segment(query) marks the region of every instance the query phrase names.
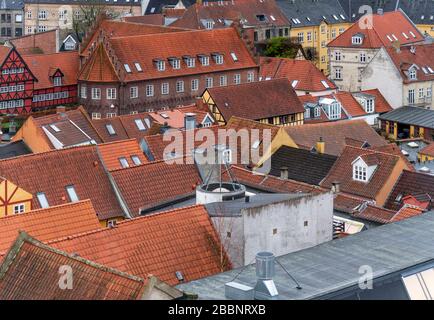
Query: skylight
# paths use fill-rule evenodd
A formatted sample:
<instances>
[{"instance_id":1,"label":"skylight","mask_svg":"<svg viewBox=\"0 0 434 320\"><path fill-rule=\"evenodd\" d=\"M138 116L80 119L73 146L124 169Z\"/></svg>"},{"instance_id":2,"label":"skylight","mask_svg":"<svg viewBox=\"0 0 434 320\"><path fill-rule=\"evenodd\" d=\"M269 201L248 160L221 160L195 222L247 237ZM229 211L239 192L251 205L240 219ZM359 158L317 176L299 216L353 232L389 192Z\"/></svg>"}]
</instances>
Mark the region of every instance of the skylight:
<instances>
[{"instance_id":1,"label":"skylight","mask_svg":"<svg viewBox=\"0 0 434 320\"><path fill-rule=\"evenodd\" d=\"M168 114L164 113L160 113L160 116L164 118L165 119L169 119L169 118Z\"/></svg>"},{"instance_id":2,"label":"skylight","mask_svg":"<svg viewBox=\"0 0 434 320\"><path fill-rule=\"evenodd\" d=\"M402 35L407 39L409 39L408 35L404 32L402 32Z\"/></svg>"},{"instance_id":3,"label":"skylight","mask_svg":"<svg viewBox=\"0 0 434 320\"><path fill-rule=\"evenodd\" d=\"M256 140L252 145L253 150L254 149L258 149L260 145L260 140Z\"/></svg>"},{"instance_id":4,"label":"skylight","mask_svg":"<svg viewBox=\"0 0 434 320\"><path fill-rule=\"evenodd\" d=\"M391 42L393 42L393 40L388 34L387 36L388 40Z\"/></svg>"},{"instance_id":5,"label":"skylight","mask_svg":"<svg viewBox=\"0 0 434 320\"><path fill-rule=\"evenodd\" d=\"M344 15L340 14L340 16L344 21L346 19Z\"/></svg>"},{"instance_id":6,"label":"skylight","mask_svg":"<svg viewBox=\"0 0 434 320\"><path fill-rule=\"evenodd\" d=\"M409 32L413 38L416 38L416 35L411 31Z\"/></svg>"},{"instance_id":7,"label":"skylight","mask_svg":"<svg viewBox=\"0 0 434 320\"><path fill-rule=\"evenodd\" d=\"M330 88L330 87L326 81L324 80L321 81L321 82L324 87L328 89Z\"/></svg>"},{"instance_id":8,"label":"skylight","mask_svg":"<svg viewBox=\"0 0 434 320\"><path fill-rule=\"evenodd\" d=\"M131 69L129 65L128 64L124 64L124 67L127 73L131 73Z\"/></svg>"},{"instance_id":9,"label":"skylight","mask_svg":"<svg viewBox=\"0 0 434 320\"><path fill-rule=\"evenodd\" d=\"M402 277L403 282L407 292L411 300L431 300L434 293L434 267L411 275Z\"/></svg>"},{"instance_id":10,"label":"skylight","mask_svg":"<svg viewBox=\"0 0 434 320\"><path fill-rule=\"evenodd\" d=\"M428 70L424 67L422 67L423 72L426 74L428 74Z\"/></svg>"},{"instance_id":11,"label":"skylight","mask_svg":"<svg viewBox=\"0 0 434 320\"><path fill-rule=\"evenodd\" d=\"M135 66L138 72L142 72L143 71L139 63L137 62L136 61Z\"/></svg>"},{"instance_id":12,"label":"skylight","mask_svg":"<svg viewBox=\"0 0 434 320\"><path fill-rule=\"evenodd\" d=\"M294 80L293 82L292 80L292 87L294 88L298 85L299 81L298 80Z\"/></svg>"},{"instance_id":13,"label":"skylight","mask_svg":"<svg viewBox=\"0 0 434 320\"><path fill-rule=\"evenodd\" d=\"M238 61L238 58L234 52L231 52L231 56L234 61L234 62Z\"/></svg>"},{"instance_id":14,"label":"skylight","mask_svg":"<svg viewBox=\"0 0 434 320\"><path fill-rule=\"evenodd\" d=\"M140 119L136 119L135 122L137 127L140 131L144 131L146 130L146 126L145 128L143 121Z\"/></svg>"},{"instance_id":15,"label":"skylight","mask_svg":"<svg viewBox=\"0 0 434 320\"><path fill-rule=\"evenodd\" d=\"M398 42L398 39L393 33L392 36L396 42L397 40Z\"/></svg>"},{"instance_id":16,"label":"skylight","mask_svg":"<svg viewBox=\"0 0 434 320\"><path fill-rule=\"evenodd\" d=\"M121 157L120 159L119 157L119 161L123 169L124 168L128 168L129 166L129 164L126 158L125 157Z\"/></svg>"},{"instance_id":17,"label":"skylight","mask_svg":"<svg viewBox=\"0 0 434 320\"><path fill-rule=\"evenodd\" d=\"M52 129L56 132L60 132L61 131L56 125L52 124L51 126L50 124L51 129Z\"/></svg>"},{"instance_id":18,"label":"skylight","mask_svg":"<svg viewBox=\"0 0 434 320\"><path fill-rule=\"evenodd\" d=\"M272 15L270 15L270 18L274 21L276 21L275 17Z\"/></svg>"},{"instance_id":19,"label":"skylight","mask_svg":"<svg viewBox=\"0 0 434 320\"><path fill-rule=\"evenodd\" d=\"M339 20L337 16L335 15L333 15L333 17L335 20Z\"/></svg>"},{"instance_id":20,"label":"skylight","mask_svg":"<svg viewBox=\"0 0 434 320\"><path fill-rule=\"evenodd\" d=\"M135 155L131 156L131 158L134 164L136 165L140 165L141 163L141 161L139 157Z\"/></svg>"},{"instance_id":21,"label":"skylight","mask_svg":"<svg viewBox=\"0 0 434 320\"><path fill-rule=\"evenodd\" d=\"M66 190L68 194L69 198L71 202L78 202L79 200L78 195L76 193L75 189L73 185L71 185L66 187Z\"/></svg>"},{"instance_id":22,"label":"skylight","mask_svg":"<svg viewBox=\"0 0 434 320\"><path fill-rule=\"evenodd\" d=\"M110 135L115 135L116 133L112 125L111 124L107 124L106 127L107 130Z\"/></svg>"},{"instance_id":23,"label":"skylight","mask_svg":"<svg viewBox=\"0 0 434 320\"><path fill-rule=\"evenodd\" d=\"M434 70L430 67L428 67L429 72L434 74Z\"/></svg>"},{"instance_id":24,"label":"skylight","mask_svg":"<svg viewBox=\"0 0 434 320\"><path fill-rule=\"evenodd\" d=\"M38 193L37 194L37 198L39 202L41 208L48 208L49 206L48 200L47 199L45 193L41 192L40 192Z\"/></svg>"},{"instance_id":25,"label":"skylight","mask_svg":"<svg viewBox=\"0 0 434 320\"><path fill-rule=\"evenodd\" d=\"M310 17L306 17L306 18L310 23L311 19Z\"/></svg>"}]
</instances>

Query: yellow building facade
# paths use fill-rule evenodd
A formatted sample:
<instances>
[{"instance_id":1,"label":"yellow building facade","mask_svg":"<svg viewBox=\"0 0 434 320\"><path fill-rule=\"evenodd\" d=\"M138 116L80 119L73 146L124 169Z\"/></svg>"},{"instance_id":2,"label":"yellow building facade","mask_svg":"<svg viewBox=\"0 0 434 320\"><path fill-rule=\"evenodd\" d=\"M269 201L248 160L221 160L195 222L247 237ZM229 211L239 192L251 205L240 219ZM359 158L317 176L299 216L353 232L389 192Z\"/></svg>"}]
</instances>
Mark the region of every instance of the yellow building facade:
<instances>
[{"instance_id":1,"label":"yellow building facade","mask_svg":"<svg viewBox=\"0 0 434 320\"><path fill-rule=\"evenodd\" d=\"M416 24L417 27L422 34L427 34L434 38L434 24Z\"/></svg>"},{"instance_id":2,"label":"yellow building facade","mask_svg":"<svg viewBox=\"0 0 434 320\"><path fill-rule=\"evenodd\" d=\"M28 212L32 210L32 203L33 195L20 188L11 182L7 180L2 178L0 184L0 218L16 214L22 214Z\"/></svg>"}]
</instances>

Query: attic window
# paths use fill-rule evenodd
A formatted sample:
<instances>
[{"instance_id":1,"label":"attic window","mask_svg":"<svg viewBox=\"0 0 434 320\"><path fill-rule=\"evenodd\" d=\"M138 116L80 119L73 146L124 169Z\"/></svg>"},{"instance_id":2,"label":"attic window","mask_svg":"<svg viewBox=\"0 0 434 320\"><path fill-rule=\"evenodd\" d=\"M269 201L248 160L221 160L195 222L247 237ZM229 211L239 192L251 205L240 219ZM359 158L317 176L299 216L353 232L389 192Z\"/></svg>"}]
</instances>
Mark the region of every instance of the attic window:
<instances>
[{"instance_id":1,"label":"attic window","mask_svg":"<svg viewBox=\"0 0 434 320\"><path fill-rule=\"evenodd\" d=\"M180 59L176 58L169 58L169 60L174 70L175 69L180 69Z\"/></svg>"},{"instance_id":2,"label":"attic window","mask_svg":"<svg viewBox=\"0 0 434 320\"><path fill-rule=\"evenodd\" d=\"M62 86L62 78L60 77L54 77L53 80L53 85L56 86Z\"/></svg>"},{"instance_id":3,"label":"attic window","mask_svg":"<svg viewBox=\"0 0 434 320\"><path fill-rule=\"evenodd\" d=\"M297 84L298 86L299 81L297 80L292 81L292 84L291 84L293 88L296 88Z\"/></svg>"},{"instance_id":4,"label":"attic window","mask_svg":"<svg viewBox=\"0 0 434 320\"><path fill-rule=\"evenodd\" d=\"M368 113L374 113L375 110L374 99L367 99L365 105L365 111Z\"/></svg>"},{"instance_id":5,"label":"attic window","mask_svg":"<svg viewBox=\"0 0 434 320\"><path fill-rule=\"evenodd\" d=\"M124 64L124 67L127 73L131 73L132 72L130 66L128 64Z\"/></svg>"},{"instance_id":6,"label":"attic window","mask_svg":"<svg viewBox=\"0 0 434 320\"><path fill-rule=\"evenodd\" d=\"M137 119L136 118L135 123L137 127L140 131L145 131L146 129L146 128L142 120L141 119Z\"/></svg>"},{"instance_id":7,"label":"attic window","mask_svg":"<svg viewBox=\"0 0 434 320\"><path fill-rule=\"evenodd\" d=\"M258 14L260 15L256 15L257 20L261 22L265 22L266 20L266 18L264 14Z\"/></svg>"},{"instance_id":8,"label":"attic window","mask_svg":"<svg viewBox=\"0 0 434 320\"><path fill-rule=\"evenodd\" d=\"M219 65L223 64L224 61L223 56L224 55L216 53L212 55L214 56L213 57L216 64L221 64Z\"/></svg>"},{"instance_id":9,"label":"attic window","mask_svg":"<svg viewBox=\"0 0 434 320\"><path fill-rule=\"evenodd\" d=\"M66 190L68 194L69 198L71 202L78 202L79 200L78 196L73 185L71 185L66 187Z\"/></svg>"},{"instance_id":10,"label":"attic window","mask_svg":"<svg viewBox=\"0 0 434 320\"><path fill-rule=\"evenodd\" d=\"M404 32L402 32L402 35L408 40L409 39L408 35Z\"/></svg>"},{"instance_id":11,"label":"attic window","mask_svg":"<svg viewBox=\"0 0 434 320\"><path fill-rule=\"evenodd\" d=\"M136 69L138 72L142 72L143 71L139 63L137 61L135 64Z\"/></svg>"},{"instance_id":12,"label":"attic window","mask_svg":"<svg viewBox=\"0 0 434 320\"><path fill-rule=\"evenodd\" d=\"M416 35L411 31L409 32L412 37L415 38L416 38Z\"/></svg>"},{"instance_id":13,"label":"attic window","mask_svg":"<svg viewBox=\"0 0 434 320\"><path fill-rule=\"evenodd\" d=\"M199 55L199 59L203 67L204 66L208 66L209 64L209 56L203 55Z\"/></svg>"},{"instance_id":14,"label":"attic window","mask_svg":"<svg viewBox=\"0 0 434 320\"><path fill-rule=\"evenodd\" d=\"M330 87L326 81L324 80L321 81L321 82L323 86L327 89L331 88Z\"/></svg>"},{"instance_id":15,"label":"attic window","mask_svg":"<svg viewBox=\"0 0 434 320\"><path fill-rule=\"evenodd\" d=\"M56 132L60 132L61 131L56 125L52 124L51 126L50 124L51 129L55 131Z\"/></svg>"},{"instance_id":16,"label":"attic window","mask_svg":"<svg viewBox=\"0 0 434 320\"><path fill-rule=\"evenodd\" d=\"M237 55L233 52L231 52L231 56L234 62L237 62L238 60L238 59Z\"/></svg>"},{"instance_id":17,"label":"attic window","mask_svg":"<svg viewBox=\"0 0 434 320\"><path fill-rule=\"evenodd\" d=\"M354 165L353 168L353 179L357 181L366 182L367 182L367 167L359 165Z\"/></svg>"},{"instance_id":18,"label":"attic window","mask_svg":"<svg viewBox=\"0 0 434 320\"><path fill-rule=\"evenodd\" d=\"M417 78L417 73L416 68L415 70L414 68L410 70L409 73L409 79L412 80L416 80Z\"/></svg>"},{"instance_id":19,"label":"attic window","mask_svg":"<svg viewBox=\"0 0 434 320\"><path fill-rule=\"evenodd\" d=\"M48 200L47 199L45 193L41 192L40 192L36 194L38 200L41 208L48 208L49 206Z\"/></svg>"},{"instance_id":20,"label":"attic window","mask_svg":"<svg viewBox=\"0 0 434 320\"><path fill-rule=\"evenodd\" d=\"M164 71L165 69L165 61L161 60L156 60L156 66L158 71Z\"/></svg>"},{"instance_id":21,"label":"attic window","mask_svg":"<svg viewBox=\"0 0 434 320\"><path fill-rule=\"evenodd\" d=\"M422 67L423 72L426 74L428 74L428 70L424 67Z\"/></svg>"},{"instance_id":22,"label":"attic window","mask_svg":"<svg viewBox=\"0 0 434 320\"><path fill-rule=\"evenodd\" d=\"M363 41L362 37L359 35L355 36L353 36L352 39L352 44L355 45L361 45Z\"/></svg>"},{"instance_id":23,"label":"attic window","mask_svg":"<svg viewBox=\"0 0 434 320\"><path fill-rule=\"evenodd\" d=\"M119 161L123 169L124 168L128 168L129 166L129 164L126 158L125 157L121 157L120 159L119 157Z\"/></svg>"},{"instance_id":24,"label":"attic window","mask_svg":"<svg viewBox=\"0 0 434 320\"><path fill-rule=\"evenodd\" d=\"M137 155L133 155L132 157L131 155L131 159L135 165L141 165L141 161L139 157Z\"/></svg>"},{"instance_id":25,"label":"attic window","mask_svg":"<svg viewBox=\"0 0 434 320\"><path fill-rule=\"evenodd\" d=\"M276 18L272 15L270 15L270 18L274 21L276 21Z\"/></svg>"},{"instance_id":26,"label":"attic window","mask_svg":"<svg viewBox=\"0 0 434 320\"><path fill-rule=\"evenodd\" d=\"M116 135L116 133L112 125L111 124L107 124L106 126L107 132L108 130L109 135Z\"/></svg>"}]
</instances>

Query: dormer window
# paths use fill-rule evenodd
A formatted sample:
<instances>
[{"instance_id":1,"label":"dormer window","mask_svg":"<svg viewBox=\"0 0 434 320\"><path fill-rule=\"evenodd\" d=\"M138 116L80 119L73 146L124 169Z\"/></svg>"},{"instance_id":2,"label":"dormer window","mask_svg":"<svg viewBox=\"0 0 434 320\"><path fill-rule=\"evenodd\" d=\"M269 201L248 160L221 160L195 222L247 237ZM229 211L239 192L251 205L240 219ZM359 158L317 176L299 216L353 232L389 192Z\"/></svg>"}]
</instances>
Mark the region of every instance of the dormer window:
<instances>
[{"instance_id":1,"label":"dormer window","mask_svg":"<svg viewBox=\"0 0 434 320\"><path fill-rule=\"evenodd\" d=\"M214 21L212 20L207 20L205 23L205 28L209 30L213 29L214 23Z\"/></svg>"},{"instance_id":2,"label":"dormer window","mask_svg":"<svg viewBox=\"0 0 434 320\"><path fill-rule=\"evenodd\" d=\"M417 78L417 73L416 68L415 70L414 68L410 70L409 73L409 79L412 80L416 80Z\"/></svg>"},{"instance_id":3,"label":"dormer window","mask_svg":"<svg viewBox=\"0 0 434 320\"><path fill-rule=\"evenodd\" d=\"M224 61L223 56L223 55L218 53L214 53L213 56L214 59L216 64L223 64Z\"/></svg>"},{"instance_id":4,"label":"dormer window","mask_svg":"<svg viewBox=\"0 0 434 320\"><path fill-rule=\"evenodd\" d=\"M185 62L188 68L192 68L195 67L195 58L189 56L185 56L184 59Z\"/></svg>"},{"instance_id":5,"label":"dormer window","mask_svg":"<svg viewBox=\"0 0 434 320\"><path fill-rule=\"evenodd\" d=\"M369 182L377 167L378 166L374 163L370 163L374 161L370 158L369 154L367 159L366 157L364 161L364 156L361 156L356 159L352 164L353 168L353 180L366 183Z\"/></svg>"},{"instance_id":6,"label":"dormer window","mask_svg":"<svg viewBox=\"0 0 434 320\"><path fill-rule=\"evenodd\" d=\"M352 37L352 44L355 45L361 45L363 42L363 37L360 35L356 35Z\"/></svg>"},{"instance_id":7,"label":"dormer window","mask_svg":"<svg viewBox=\"0 0 434 320\"><path fill-rule=\"evenodd\" d=\"M165 69L165 61L160 59L156 60L155 59L155 63L158 71L164 71Z\"/></svg>"},{"instance_id":8,"label":"dormer window","mask_svg":"<svg viewBox=\"0 0 434 320\"><path fill-rule=\"evenodd\" d=\"M174 70L175 69L180 69L180 59L176 58L169 58L169 60Z\"/></svg>"},{"instance_id":9,"label":"dormer window","mask_svg":"<svg viewBox=\"0 0 434 320\"><path fill-rule=\"evenodd\" d=\"M204 55L200 55L199 57L200 63L201 61L202 66L208 66L209 64L209 56Z\"/></svg>"},{"instance_id":10,"label":"dormer window","mask_svg":"<svg viewBox=\"0 0 434 320\"><path fill-rule=\"evenodd\" d=\"M367 182L367 167L363 166L355 165L353 167L353 179L357 181L366 182Z\"/></svg>"},{"instance_id":11,"label":"dormer window","mask_svg":"<svg viewBox=\"0 0 434 320\"><path fill-rule=\"evenodd\" d=\"M62 77L54 77L53 80L53 85L56 86L62 86Z\"/></svg>"},{"instance_id":12,"label":"dormer window","mask_svg":"<svg viewBox=\"0 0 434 320\"><path fill-rule=\"evenodd\" d=\"M368 113L374 113L375 109L375 104L374 99L367 99L365 105L365 111Z\"/></svg>"}]
</instances>

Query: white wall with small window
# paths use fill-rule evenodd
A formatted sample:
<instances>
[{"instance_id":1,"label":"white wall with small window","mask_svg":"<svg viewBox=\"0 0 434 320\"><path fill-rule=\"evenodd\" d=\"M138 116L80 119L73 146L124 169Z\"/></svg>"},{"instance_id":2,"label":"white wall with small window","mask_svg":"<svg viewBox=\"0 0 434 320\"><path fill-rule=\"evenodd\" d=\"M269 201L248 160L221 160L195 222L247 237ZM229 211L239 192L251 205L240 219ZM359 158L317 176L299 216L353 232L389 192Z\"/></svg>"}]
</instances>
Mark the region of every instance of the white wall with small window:
<instances>
[{"instance_id":1,"label":"white wall with small window","mask_svg":"<svg viewBox=\"0 0 434 320\"><path fill-rule=\"evenodd\" d=\"M15 204L13 207L13 213L16 214L21 214L25 212L26 210L25 204L23 203L19 204Z\"/></svg>"},{"instance_id":2,"label":"white wall with small window","mask_svg":"<svg viewBox=\"0 0 434 320\"><path fill-rule=\"evenodd\" d=\"M353 169L353 180L366 183L370 181L377 167L377 165L372 165L368 166L364 160L360 157L359 157L352 163Z\"/></svg>"}]
</instances>

